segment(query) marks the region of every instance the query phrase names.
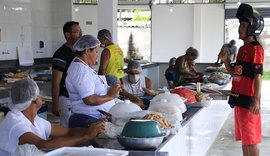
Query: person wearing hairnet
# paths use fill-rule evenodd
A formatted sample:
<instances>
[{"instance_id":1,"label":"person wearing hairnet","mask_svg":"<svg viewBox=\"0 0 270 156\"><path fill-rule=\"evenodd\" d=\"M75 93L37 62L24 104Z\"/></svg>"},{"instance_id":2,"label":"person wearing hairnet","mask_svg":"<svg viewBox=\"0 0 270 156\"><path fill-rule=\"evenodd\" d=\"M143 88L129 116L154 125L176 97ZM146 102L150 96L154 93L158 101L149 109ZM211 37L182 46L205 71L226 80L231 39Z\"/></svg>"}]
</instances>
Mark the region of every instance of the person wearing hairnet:
<instances>
[{"instance_id":1,"label":"person wearing hairnet","mask_svg":"<svg viewBox=\"0 0 270 156\"><path fill-rule=\"evenodd\" d=\"M180 84L186 82L186 79L184 78L200 78L204 75L202 73L196 72L194 72L194 69L192 71L192 66L191 68L190 63L196 59L199 55L198 51L194 48L193 47L189 47L186 51L185 55L178 57L176 60L175 66L176 76L174 83L174 85ZM195 70L196 71L196 68Z\"/></svg>"},{"instance_id":2,"label":"person wearing hairnet","mask_svg":"<svg viewBox=\"0 0 270 156\"><path fill-rule=\"evenodd\" d=\"M92 67L95 65L98 55L98 51L100 47L100 41L95 37L91 35L84 35L74 44L73 48L73 52L77 55L71 63L67 71L66 86L72 106L71 110L72 114L69 119L69 127L88 127L91 123L95 122L103 116L97 111L99 109L108 112L113 105L115 104L114 99L118 94L121 89L121 85L117 84L110 86L109 90L107 90L107 84L106 80L100 77L95 71Z\"/></svg>"},{"instance_id":3,"label":"person wearing hairnet","mask_svg":"<svg viewBox=\"0 0 270 156\"><path fill-rule=\"evenodd\" d=\"M236 56L237 51L237 47L235 46L236 42L235 40L231 40L230 42L223 45L220 51L221 54L222 51L226 51L228 54L230 63L234 63ZM219 64L223 64L222 59L220 63L219 62L220 58L218 57L216 62L214 63Z\"/></svg>"},{"instance_id":4,"label":"person wearing hairnet","mask_svg":"<svg viewBox=\"0 0 270 156\"><path fill-rule=\"evenodd\" d=\"M173 85L173 81L174 83L176 73L175 72L175 66L176 58L174 57L169 60L169 65L165 72L165 77L168 83L169 87L172 87Z\"/></svg>"},{"instance_id":5,"label":"person wearing hairnet","mask_svg":"<svg viewBox=\"0 0 270 156\"><path fill-rule=\"evenodd\" d=\"M141 107L143 110L145 107L145 106L142 100L139 98L128 92L122 87L121 91L119 93L120 96L114 100L116 101L114 102L119 103L124 101L121 101L127 99ZM111 86L117 84L121 84L120 80L114 75L112 74L109 74L105 75L107 82L108 86Z\"/></svg>"},{"instance_id":6,"label":"person wearing hairnet","mask_svg":"<svg viewBox=\"0 0 270 156\"><path fill-rule=\"evenodd\" d=\"M112 40L112 36L109 30L105 29L103 29L99 31L97 36L101 43L102 48L104 48L104 49L101 54L99 70L98 69L98 74L100 75L113 74L119 78L122 78L124 75L124 57L122 49L116 44L114 44Z\"/></svg>"},{"instance_id":7,"label":"person wearing hairnet","mask_svg":"<svg viewBox=\"0 0 270 156\"><path fill-rule=\"evenodd\" d=\"M96 123L92 124L90 128L76 128L72 129L63 127L57 124L53 124L42 118L37 115L38 110L42 107L42 98L39 94L39 89L35 81L29 78L27 78L20 80L16 81L11 87L10 92L10 102L8 106L10 110L0 125L0 156L7 156L13 154L20 145L27 144L32 144L40 148L57 148L67 146L75 146L95 138L97 134L104 132L105 128L105 124L106 120L102 119Z\"/></svg>"},{"instance_id":8,"label":"person wearing hairnet","mask_svg":"<svg viewBox=\"0 0 270 156\"><path fill-rule=\"evenodd\" d=\"M120 79L121 83L123 84L123 88L128 92L136 96L153 95L159 94L157 92L153 90L153 85L151 79L150 79L142 74L142 69L140 63L137 61L131 61L128 63L127 70L127 75Z\"/></svg>"},{"instance_id":9,"label":"person wearing hairnet","mask_svg":"<svg viewBox=\"0 0 270 156\"><path fill-rule=\"evenodd\" d=\"M243 40L244 45L240 47L238 52L234 66L231 66L228 54L224 51L219 56L224 63L227 70L232 76L232 84L231 93L228 102L229 104L234 106L234 112L235 140L241 140L242 146L243 156L259 156L259 149L258 145L262 140L261 110L260 102L261 96L261 90L263 69L264 57L264 50L262 46L258 41L257 38L263 30L264 26L264 21L262 16L254 9L250 5L242 3L238 8L236 16L239 20L240 24L238 29L239 39Z\"/></svg>"}]
</instances>

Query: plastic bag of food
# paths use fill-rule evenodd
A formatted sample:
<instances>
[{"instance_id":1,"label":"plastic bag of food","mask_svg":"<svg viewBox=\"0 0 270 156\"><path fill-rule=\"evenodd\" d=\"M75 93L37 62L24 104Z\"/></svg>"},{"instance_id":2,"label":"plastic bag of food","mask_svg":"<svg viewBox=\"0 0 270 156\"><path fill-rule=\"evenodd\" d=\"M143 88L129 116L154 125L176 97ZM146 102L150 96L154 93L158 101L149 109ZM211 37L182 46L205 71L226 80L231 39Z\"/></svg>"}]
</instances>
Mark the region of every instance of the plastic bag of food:
<instances>
[{"instance_id":1,"label":"plastic bag of food","mask_svg":"<svg viewBox=\"0 0 270 156\"><path fill-rule=\"evenodd\" d=\"M123 126L118 126L110 122L106 122L105 127L105 133L104 131L105 136L109 137L110 138L116 138L118 134L119 135L120 135L123 129Z\"/></svg>"},{"instance_id":2,"label":"plastic bag of food","mask_svg":"<svg viewBox=\"0 0 270 156\"><path fill-rule=\"evenodd\" d=\"M172 90L169 92L177 94L182 97L186 98L188 100L184 103L188 104L192 104L196 102L197 102L194 92L192 90L185 88L176 88Z\"/></svg>"},{"instance_id":3,"label":"plastic bag of food","mask_svg":"<svg viewBox=\"0 0 270 156\"><path fill-rule=\"evenodd\" d=\"M151 106L152 107L154 107L156 104L168 106L169 105L174 105L178 107L180 109L181 113L187 112L186 111L187 109L184 103L184 99L181 97L179 95L168 92L164 92L166 93L162 93L156 96L151 100L148 110L152 110ZM164 101L165 98L166 101ZM162 101L163 100L163 103ZM160 104L161 103L163 104Z\"/></svg>"},{"instance_id":4,"label":"plastic bag of food","mask_svg":"<svg viewBox=\"0 0 270 156\"><path fill-rule=\"evenodd\" d=\"M179 121L183 120L182 115L182 113L180 109L174 104L169 103L167 100L168 99L161 99L160 101L156 101L152 102L151 108L150 106L148 109L149 111L158 112L162 114L167 116L170 119L172 123L176 123L177 121L181 122Z\"/></svg>"}]
</instances>

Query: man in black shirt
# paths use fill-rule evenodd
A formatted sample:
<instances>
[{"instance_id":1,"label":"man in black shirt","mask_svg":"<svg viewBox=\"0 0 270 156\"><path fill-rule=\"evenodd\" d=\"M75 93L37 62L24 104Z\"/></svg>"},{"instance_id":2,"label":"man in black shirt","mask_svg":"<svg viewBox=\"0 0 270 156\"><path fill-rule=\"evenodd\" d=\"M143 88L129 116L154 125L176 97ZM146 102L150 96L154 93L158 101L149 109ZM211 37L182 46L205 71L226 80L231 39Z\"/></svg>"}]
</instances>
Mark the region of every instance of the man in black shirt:
<instances>
[{"instance_id":1,"label":"man in black shirt","mask_svg":"<svg viewBox=\"0 0 270 156\"><path fill-rule=\"evenodd\" d=\"M68 119L69 121L71 102L70 104L68 93L66 89L65 84L66 72L70 64L74 58L76 54L72 52L72 47L77 40L82 36L82 32L79 23L74 21L70 21L66 23L65 23L63 27L63 31L66 41L65 45L64 43L54 54L53 57L52 70L53 68L52 90L52 98L53 104L52 111L54 115L59 116L60 116L60 125L65 126L63 127L68 127Z\"/></svg>"}]
</instances>

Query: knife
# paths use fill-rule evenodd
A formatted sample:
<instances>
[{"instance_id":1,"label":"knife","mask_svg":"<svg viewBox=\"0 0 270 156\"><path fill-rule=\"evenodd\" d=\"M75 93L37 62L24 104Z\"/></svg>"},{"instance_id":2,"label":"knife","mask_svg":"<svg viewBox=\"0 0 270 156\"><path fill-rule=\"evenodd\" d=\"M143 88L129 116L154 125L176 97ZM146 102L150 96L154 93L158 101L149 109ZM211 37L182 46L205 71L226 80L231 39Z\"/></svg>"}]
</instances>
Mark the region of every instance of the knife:
<instances>
[{"instance_id":1,"label":"knife","mask_svg":"<svg viewBox=\"0 0 270 156\"><path fill-rule=\"evenodd\" d=\"M105 118L107 118L109 122L111 122L112 116L113 115L105 111L98 109L96 110L102 114L103 115L107 117Z\"/></svg>"}]
</instances>

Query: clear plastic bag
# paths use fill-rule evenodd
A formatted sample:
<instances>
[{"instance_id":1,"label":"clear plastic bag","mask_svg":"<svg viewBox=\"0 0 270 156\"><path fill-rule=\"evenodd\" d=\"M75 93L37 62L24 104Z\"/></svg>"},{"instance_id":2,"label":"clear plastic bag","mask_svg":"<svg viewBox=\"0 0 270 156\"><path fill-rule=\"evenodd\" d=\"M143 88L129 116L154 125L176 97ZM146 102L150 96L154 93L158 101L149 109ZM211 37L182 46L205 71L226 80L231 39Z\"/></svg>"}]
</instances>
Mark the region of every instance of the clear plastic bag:
<instances>
[{"instance_id":1,"label":"clear plastic bag","mask_svg":"<svg viewBox=\"0 0 270 156\"><path fill-rule=\"evenodd\" d=\"M16 150L11 156L41 156L45 154L46 153L38 149L35 145L31 144L22 144L24 145L19 145Z\"/></svg>"},{"instance_id":2,"label":"clear plastic bag","mask_svg":"<svg viewBox=\"0 0 270 156\"><path fill-rule=\"evenodd\" d=\"M114 114L112 117L112 123L118 126L124 126L126 122L128 122L130 119L135 118L143 118L147 113L147 111L136 111L138 112L124 113Z\"/></svg>"},{"instance_id":3,"label":"clear plastic bag","mask_svg":"<svg viewBox=\"0 0 270 156\"><path fill-rule=\"evenodd\" d=\"M148 110L151 110L153 106L154 108L157 103L158 106L161 102L162 103L167 106L170 105L175 105L180 109L181 113L184 113L187 109L185 104L184 103L184 99L182 99L179 95L170 93L171 92L164 92L166 93L162 93L156 96L151 100ZM166 101L163 100L165 99Z\"/></svg>"},{"instance_id":4,"label":"clear plastic bag","mask_svg":"<svg viewBox=\"0 0 270 156\"><path fill-rule=\"evenodd\" d=\"M105 127L105 134L104 132L105 136L106 136L110 138L116 138L118 134L119 135L120 135L123 129L123 126L118 126L110 122L106 122Z\"/></svg>"}]
</instances>

